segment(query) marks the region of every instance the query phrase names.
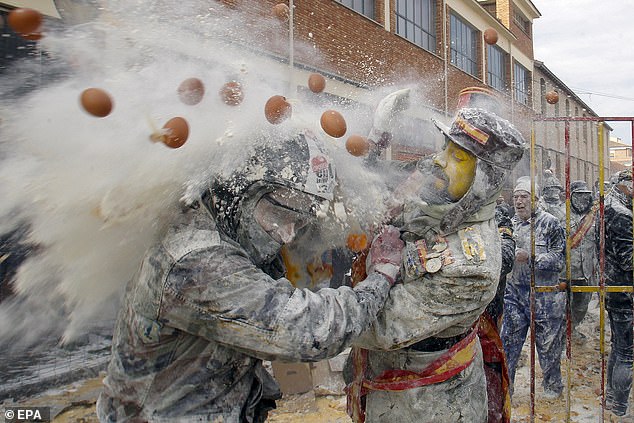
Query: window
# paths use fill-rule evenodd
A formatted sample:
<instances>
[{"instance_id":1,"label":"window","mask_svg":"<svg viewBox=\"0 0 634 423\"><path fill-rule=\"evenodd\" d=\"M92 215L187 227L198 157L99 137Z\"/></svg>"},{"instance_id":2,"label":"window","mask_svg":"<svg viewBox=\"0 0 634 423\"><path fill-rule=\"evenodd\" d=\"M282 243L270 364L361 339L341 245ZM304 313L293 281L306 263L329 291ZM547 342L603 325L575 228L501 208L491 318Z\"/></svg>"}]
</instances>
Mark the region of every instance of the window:
<instances>
[{"instance_id":1,"label":"window","mask_svg":"<svg viewBox=\"0 0 634 423\"><path fill-rule=\"evenodd\" d=\"M575 138L578 142L581 134L581 122L577 121L575 121ZM575 117L579 117L579 107L575 106Z\"/></svg>"},{"instance_id":2,"label":"window","mask_svg":"<svg viewBox=\"0 0 634 423\"><path fill-rule=\"evenodd\" d=\"M487 45L487 81L490 86L499 91L504 91L505 87L506 64L505 53L501 48L493 45Z\"/></svg>"},{"instance_id":3,"label":"window","mask_svg":"<svg viewBox=\"0 0 634 423\"><path fill-rule=\"evenodd\" d=\"M565 106L565 111L566 109L565 116L567 117L571 117L570 106L570 104L569 99L566 99Z\"/></svg>"},{"instance_id":4,"label":"window","mask_svg":"<svg viewBox=\"0 0 634 423\"><path fill-rule=\"evenodd\" d=\"M435 52L436 48L436 0L397 0L396 7L396 33L428 51Z\"/></svg>"},{"instance_id":5,"label":"window","mask_svg":"<svg viewBox=\"0 0 634 423\"><path fill-rule=\"evenodd\" d=\"M519 11L515 10L513 14L513 19L514 23L520 27L520 29L530 37L531 24L529 20Z\"/></svg>"},{"instance_id":6,"label":"window","mask_svg":"<svg viewBox=\"0 0 634 423\"><path fill-rule=\"evenodd\" d=\"M530 80L529 71L524 67L518 63L515 63L514 68L514 87L515 99L518 103L529 106L529 94Z\"/></svg>"},{"instance_id":7,"label":"window","mask_svg":"<svg viewBox=\"0 0 634 423\"><path fill-rule=\"evenodd\" d=\"M451 36L450 40L451 48L451 63L466 72L476 77L478 76L477 57L477 43L476 30L460 18L452 13L450 16L450 22Z\"/></svg>"},{"instance_id":8,"label":"window","mask_svg":"<svg viewBox=\"0 0 634 423\"><path fill-rule=\"evenodd\" d=\"M543 77L540 80L540 89L541 109L541 113L545 116L547 111L546 94L546 83Z\"/></svg>"},{"instance_id":9,"label":"window","mask_svg":"<svg viewBox=\"0 0 634 423\"><path fill-rule=\"evenodd\" d=\"M371 19L375 19L374 12L374 0L337 0L342 4L367 17Z\"/></svg>"}]
</instances>

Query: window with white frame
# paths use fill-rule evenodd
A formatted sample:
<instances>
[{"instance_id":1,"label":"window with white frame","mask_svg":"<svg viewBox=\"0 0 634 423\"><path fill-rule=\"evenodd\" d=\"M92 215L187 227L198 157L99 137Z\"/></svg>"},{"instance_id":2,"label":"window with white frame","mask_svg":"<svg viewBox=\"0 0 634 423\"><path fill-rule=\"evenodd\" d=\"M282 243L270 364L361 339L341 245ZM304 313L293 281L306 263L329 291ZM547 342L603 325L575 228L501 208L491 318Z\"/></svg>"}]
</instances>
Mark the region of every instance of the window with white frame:
<instances>
[{"instance_id":1,"label":"window with white frame","mask_svg":"<svg viewBox=\"0 0 634 423\"><path fill-rule=\"evenodd\" d=\"M530 38L531 34L531 24L529 20L519 11L515 10L513 14L513 21L519 26L522 31L526 33Z\"/></svg>"},{"instance_id":2,"label":"window with white frame","mask_svg":"<svg viewBox=\"0 0 634 423\"><path fill-rule=\"evenodd\" d=\"M514 65L514 96L516 101L521 104L529 106L529 98L530 76L528 69L516 62Z\"/></svg>"},{"instance_id":3,"label":"window with white frame","mask_svg":"<svg viewBox=\"0 0 634 423\"><path fill-rule=\"evenodd\" d=\"M375 0L336 0L344 5L367 17L371 19L375 19L374 12L375 4L374 6Z\"/></svg>"},{"instance_id":4,"label":"window with white frame","mask_svg":"<svg viewBox=\"0 0 634 423\"><path fill-rule=\"evenodd\" d=\"M466 72L476 77L478 76L477 55L477 31L465 21L451 12L450 17L450 41L451 63Z\"/></svg>"},{"instance_id":5,"label":"window with white frame","mask_svg":"<svg viewBox=\"0 0 634 423\"><path fill-rule=\"evenodd\" d=\"M436 0L397 0L396 5L396 33L428 51L435 52L436 48Z\"/></svg>"},{"instance_id":6,"label":"window with white frame","mask_svg":"<svg viewBox=\"0 0 634 423\"><path fill-rule=\"evenodd\" d=\"M499 91L503 91L506 87L505 81L506 71L506 56L504 50L494 45L487 45L487 81L490 86Z\"/></svg>"}]
</instances>

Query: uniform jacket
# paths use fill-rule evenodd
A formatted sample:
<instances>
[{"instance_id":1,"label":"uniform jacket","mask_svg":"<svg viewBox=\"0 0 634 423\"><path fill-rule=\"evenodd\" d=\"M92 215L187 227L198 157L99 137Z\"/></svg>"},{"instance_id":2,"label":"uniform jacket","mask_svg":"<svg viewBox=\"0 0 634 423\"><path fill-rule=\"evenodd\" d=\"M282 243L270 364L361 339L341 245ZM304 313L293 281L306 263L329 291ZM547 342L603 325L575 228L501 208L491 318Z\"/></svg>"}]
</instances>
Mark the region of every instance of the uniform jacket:
<instances>
[{"instance_id":1,"label":"uniform jacket","mask_svg":"<svg viewBox=\"0 0 634 423\"><path fill-rule=\"evenodd\" d=\"M607 285L632 286L632 210L624 195L614 189L606 198L604 219L605 229L605 279ZM608 293L606 297L607 306L613 308L623 308L631 310L632 295L628 293Z\"/></svg>"},{"instance_id":2,"label":"uniform jacket","mask_svg":"<svg viewBox=\"0 0 634 423\"><path fill-rule=\"evenodd\" d=\"M287 279L273 271L266 273L254 265L241 246L220 234L205 206L185 210L159 243L148 251L138 271L129 284L113 336L112 357L104 383L105 387L96 407L101 421L163 421L167 422L198 421L249 422L253 420L254 409L261 398L279 398L279 388L262 366L261 359L318 360L338 354L375 317L389 290L388 280L375 273L354 288L323 289L318 292L293 288Z\"/></svg>"},{"instance_id":3,"label":"uniform jacket","mask_svg":"<svg viewBox=\"0 0 634 423\"><path fill-rule=\"evenodd\" d=\"M556 286L559 282L559 275L565 264L565 232L557 218L537 207L534 226L535 248L535 284L539 286ZM513 302L521 309L530 310L530 292L531 270L530 260L526 263L515 263L512 273L508 279L505 294L505 303ZM537 293L535 297L537 312L548 315L553 319L563 319L565 308L565 294L560 292L554 293ZM514 237L516 241L516 249L523 249L531 253L530 219L524 222L516 215L513 219L514 229Z\"/></svg>"},{"instance_id":4,"label":"uniform jacket","mask_svg":"<svg viewBox=\"0 0 634 423\"><path fill-rule=\"evenodd\" d=\"M558 284L558 277L565 264L565 232L559 221L554 216L538 207L534 224L535 250L535 278L536 284L553 286ZM518 216L513 216L514 236L516 242L516 249L523 249L530 253L531 251L530 220L522 221ZM530 263L516 263L512 273L510 285L529 287L531 274Z\"/></svg>"},{"instance_id":5,"label":"uniform jacket","mask_svg":"<svg viewBox=\"0 0 634 423\"><path fill-rule=\"evenodd\" d=\"M598 262L595 232L596 226L593 222L582 239L576 247L571 245L570 257L571 279L584 279L588 281L596 281L594 276ZM581 214L571 211L570 220L570 237L572 237L578 229L586 214ZM566 270L564 266L561 277L566 278Z\"/></svg>"},{"instance_id":6,"label":"uniform jacket","mask_svg":"<svg viewBox=\"0 0 634 423\"><path fill-rule=\"evenodd\" d=\"M453 337L469 331L495 295L501 269L500 238L494 215L495 197L457 231L440 238L436 236L438 218L446 212L445 206L431 206L423 202L407 204L403 214L406 245L401 273L403 281L392 289L385 306L372 326L354 344L369 349L368 360L370 373L375 376L388 369L422 370L439 357L444 351L419 351L406 347L431 337ZM367 421L468 422L485 422L487 414L486 384L480 347L477 343L477 353L473 362L457 376L444 382L398 392L374 391L369 393L366 402ZM427 252L432 256L446 244L446 249L441 251L443 266L435 273L426 272L414 259L418 254L425 254L420 247L420 239L424 239ZM467 398L471 401L456 401L455 398Z\"/></svg>"},{"instance_id":7,"label":"uniform jacket","mask_svg":"<svg viewBox=\"0 0 634 423\"><path fill-rule=\"evenodd\" d=\"M542 199L540 201L540 205L543 210L549 213L559 220L562 225L565 225L566 217L566 207L563 202L551 203L547 202Z\"/></svg>"}]
</instances>

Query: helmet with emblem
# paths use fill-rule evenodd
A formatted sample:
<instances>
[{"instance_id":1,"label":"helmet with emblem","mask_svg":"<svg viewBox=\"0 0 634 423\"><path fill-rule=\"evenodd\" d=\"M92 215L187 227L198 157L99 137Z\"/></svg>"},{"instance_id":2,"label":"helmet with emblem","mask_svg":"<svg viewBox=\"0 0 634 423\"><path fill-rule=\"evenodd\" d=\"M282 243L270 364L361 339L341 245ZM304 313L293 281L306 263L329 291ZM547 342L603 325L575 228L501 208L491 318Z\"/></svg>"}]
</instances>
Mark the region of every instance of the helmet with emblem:
<instances>
[{"instance_id":1,"label":"helmet with emblem","mask_svg":"<svg viewBox=\"0 0 634 423\"><path fill-rule=\"evenodd\" d=\"M454 231L471 216L482 208L486 204L492 203L491 214L493 215L495 201L499 195L507 175L511 172L522 157L526 148L526 144L522 135L510 122L494 113L485 109L468 107L459 109L450 127L444 125L436 121L434 123L447 139L475 156L478 160L473 181L469 189L462 198L456 202L456 206L447 213L441 221L441 229L445 234Z\"/></svg>"}]
</instances>

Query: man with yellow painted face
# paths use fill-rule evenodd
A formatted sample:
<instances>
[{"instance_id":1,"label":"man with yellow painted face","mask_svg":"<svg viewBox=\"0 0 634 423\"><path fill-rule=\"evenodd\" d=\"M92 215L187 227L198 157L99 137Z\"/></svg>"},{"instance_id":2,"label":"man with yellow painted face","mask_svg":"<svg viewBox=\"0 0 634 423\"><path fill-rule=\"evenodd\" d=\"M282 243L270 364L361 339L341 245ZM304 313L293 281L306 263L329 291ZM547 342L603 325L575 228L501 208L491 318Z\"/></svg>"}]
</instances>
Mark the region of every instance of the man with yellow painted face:
<instances>
[{"instance_id":1,"label":"man with yellow painted face","mask_svg":"<svg viewBox=\"0 0 634 423\"><path fill-rule=\"evenodd\" d=\"M416 163L415 168L394 194L401 205L401 212L392 223L399 228L405 244L400 281L391 291L385 307L371 327L356 341L347 368L349 412L355 421L381 422L393 421L485 423L488 419L487 390L480 344L475 325L485 308L495 295L501 268L500 240L495 215L495 204L505 179L523 155L525 144L521 134L507 121L484 109L463 108L457 114L449 128L435 121L446 140L443 150Z\"/></svg>"}]
</instances>

